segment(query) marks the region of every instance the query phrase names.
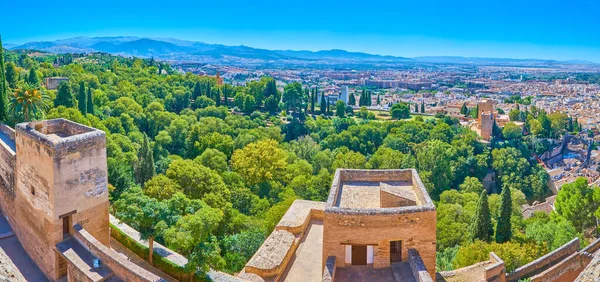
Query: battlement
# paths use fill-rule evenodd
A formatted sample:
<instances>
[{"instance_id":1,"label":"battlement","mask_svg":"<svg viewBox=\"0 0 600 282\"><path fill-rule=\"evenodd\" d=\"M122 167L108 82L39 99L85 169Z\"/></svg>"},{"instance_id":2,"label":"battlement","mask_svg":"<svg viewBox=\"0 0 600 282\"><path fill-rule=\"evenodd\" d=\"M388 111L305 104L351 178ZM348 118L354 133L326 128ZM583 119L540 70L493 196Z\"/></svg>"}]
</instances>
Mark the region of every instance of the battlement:
<instances>
[{"instance_id":1,"label":"battlement","mask_svg":"<svg viewBox=\"0 0 600 282\"><path fill-rule=\"evenodd\" d=\"M96 129L64 119L54 119L52 120L37 121L28 123L21 123L16 126L17 133L34 141L58 151L62 149L68 149L70 151L92 147L106 147L105 134L103 131Z\"/></svg>"}]
</instances>

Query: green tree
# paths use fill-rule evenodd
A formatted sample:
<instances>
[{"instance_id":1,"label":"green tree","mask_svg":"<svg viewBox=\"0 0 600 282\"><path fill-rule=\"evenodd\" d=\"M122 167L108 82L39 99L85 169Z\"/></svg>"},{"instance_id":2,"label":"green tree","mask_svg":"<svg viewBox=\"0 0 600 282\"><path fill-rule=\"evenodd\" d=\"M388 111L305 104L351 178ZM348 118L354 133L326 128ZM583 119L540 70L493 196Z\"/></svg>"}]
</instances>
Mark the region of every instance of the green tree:
<instances>
[{"instance_id":1,"label":"green tree","mask_svg":"<svg viewBox=\"0 0 600 282\"><path fill-rule=\"evenodd\" d=\"M493 233L493 227L492 227L490 214L488 202L488 198L487 191L483 190L477 203L476 211L471 224L470 230L470 239L473 241L480 240L485 242L489 242Z\"/></svg>"},{"instance_id":2,"label":"green tree","mask_svg":"<svg viewBox=\"0 0 600 282\"><path fill-rule=\"evenodd\" d=\"M68 83L69 82L61 82L58 88L58 90L57 95L54 101L54 107L64 106L68 108L70 108L74 106L73 96L72 96L70 87Z\"/></svg>"},{"instance_id":3,"label":"green tree","mask_svg":"<svg viewBox=\"0 0 600 282\"><path fill-rule=\"evenodd\" d=\"M28 84L23 84L15 90L8 105L8 111L16 121L28 121L41 116L49 109L50 98L41 90Z\"/></svg>"},{"instance_id":4,"label":"green tree","mask_svg":"<svg viewBox=\"0 0 600 282\"><path fill-rule=\"evenodd\" d=\"M341 117L339 118L344 118L345 116L346 105L343 101L339 100L336 103L336 116Z\"/></svg>"},{"instance_id":5,"label":"green tree","mask_svg":"<svg viewBox=\"0 0 600 282\"><path fill-rule=\"evenodd\" d=\"M163 174L154 177L146 182L144 186L144 193L150 197L155 198L159 200L167 200L171 198L175 194L179 192L183 192L181 187L175 182Z\"/></svg>"},{"instance_id":6,"label":"green tree","mask_svg":"<svg viewBox=\"0 0 600 282\"><path fill-rule=\"evenodd\" d=\"M245 178L247 184L253 185L272 180L280 179L287 165L287 155L285 151L279 148L277 142L271 139L267 139L254 143L249 144L242 149L239 149L234 152L231 159L231 168Z\"/></svg>"},{"instance_id":7,"label":"green tree","mask_svg":"<svg viewBox=\"0 0 600 282\"><path fill-rule=\"evenodd\" d=\"M187 159L185 160L176 160L171 162L166 172L166 176L177 183L182 189L185 195L193 199L200 199L204 200L206 196L213 197L213 195L219 197L228 198L229 191L225 185L221 177L214 171L197 163L192 160Z\"/></svg>"},{"instance_id":8,"label":"green tree","mask_svg":"<svg viewBox=\"0 0 600 282\"><path fill-rule=\"evenodd\" d=\"M421 113L425 113L425 105L424 101L422 101L421 106Z\"/></svg>"},{"instance_id":9,"label":"green tree","mask_svg":"<svg viewBox=\"0 0 600 282\"><path fill-rule=\"evenodd\" d=\"M90 114L94 115L95 111L94 110L93 98L91 89L92 88L88 87L87 92L87 97L86 102L87 100L87 105L86 110L88 114Z\"/></svg>"},{"instance_id":10,"label":"green tree","mask_svg":"<svg viewBox=\"0 0 600 282\"><path fill-rule=\"evenodd\" d=\"M588 226L594 223L594 219L593 214L597 208L597 204L593 200L594 191L588 185L586 178L580 177L574 182L563 185L556 198L555 206L557 213L564 217L575 226L578 231L582 232Z\"/></svg>"},{"instance_id":11,"label":"green tree","mask_svg":"<svg viewBox=\"0 0 600 282\"><path fill-rule=\"evenodd\" d=\"M513 205L512 204L512 198L510 188L506 187L501 191L501 196L500 213L497 221L496 236L496 242L503 243L509 241L512 237L512 231L511 218Z\"/></svg>"},{"instance_id":12,"label":"green tree","mask_svg":"<svg viewBox=\"0 0 600 282\"><path fill-rule=\"evenodd\" d=\"M19 78L19 74L17 70L16 65L12 62L8 62L5 67L6 69L6 80L8 84L9 87L13 89L17 87L18 80Z\"/></svg>"},{"instance_id":13,"label":"green tree","mask_svg":"<svg viewBox=\"0 0 600 282\"><path fill-rule=\"evenodd\" d=\"M7 81L5 73L4 56L1 35L0 38L0 122L6 122L8 118L6 110L7 110L7 93L8 89L7 85Z\"/></svg>"},{"instance_id":14,"label":"green tree","mask_svg":"<svg viewBox=\"0 0 600 282\"><path fill-rule=\"evenodd\" d=\"M310 90L310 101L311 113L315 113L316 94L315 92L316 88L315 90Z\"/></svg>"},{"instance_id":15,"label":"green tree","mask_svg":"<svg viewBox=\"0 0 600 282\"><path fill-rule=\"evenodd\" d=\"M479 193L483 190L483 186L481 182L475 177L473 177L467 176L464 181L459 187L460 191L466 193L471 193L471 192L475 193Z\"/></svg>"},{"instance_id":16,"label":"green tree","mask_svg":"<svg viewBox=\"0 0 600 282\"><path fill-rule=\"evenodd\" d=\"M321 96L320 107L320 111L322 115L326 115L327 113L327 103L325 98L324 91Z\"/></svg>"},{"instance_id":17,"label":"green tree","mask_svg":"<svg viewBox=\"0 0 600 282\"><path fill-rule=\"evenodd\" d=\"M410 110L408 104L401 102L403 103L397 103L392 106L390 110L390 112L393 118L398 119L406 119L410 118Z\"/></svg>"},{"instance_id":18,"label":"green tree","mask_svg":"<svg viewBox=\"0 0 600 282\"><path fill-rule=\"evenodd\" d=\"M130 191L123 193L121 199L117 200L113 205L116 212L115 216L138 231L142 240L148 240L149 248L149 263L153 265L154 241L155 238L162 235L167 228L166 219L169 213L166 205L158 200L144 195L139 188L133 188Z\"/></svg>"},{"instance_id":19,"label":"green tree","mask_svg":"<svg viewBox=\"0 0 600 282\"><path fill-rule=\"evenodd\" d=\"M302 86L299 82L292 82L294 83L287 84L284 88L283 98L282 100L286 107L286 110L289 111L299 112L302 107L302 105L305 101Z\"/></svg>"},{"instance_id":20,"label":"green tree","mask_svg":"<svg viewBox=\"0 0 600 282\"><path fill-rule=\"evenodd\" d=\"M39 79L39 78L35 69L35 68L32 67L29 72L28 78L27 81L28 84L35 87L39 87L40 84Z\"/></svg>"},{"instance_id":21,"label":"green tree","mask_svg":"<svg viewBox=\"0 0 600 282\"><path fill-rule=\"evenodd\" d=\"M351 106L356 106L356 102L354 94L350 93L349 92L349 97L348 104Z\"/></svg>"},{"instance_id":22,"label":"green tree","mask_svg":"<svg viewBox=\"0 0 600 282\"><path fill-rule=\"evenodd\" d=\"M512 140L521 138L522 134L522 128L514 123L512 122L508 122L504 127L502 131L502 134L504 138L508 140Z\"/></svg>"},{"instance_id":23,"label":"green tree","mask_svg":"<svg viewBox=\"0 0 600 282\"><path fill-rule=\"evenodd\" d=\"M85 86L85 82L83 81L81 81L79 86L79 90L77 98L78 102L78 107L80 111L83 115L86 115L87 113L87 96Z\"/></svg>"},{"instance_id":24,"label":"green tree","mask_svg":"<svg viewBox=\"0 0 600 282\"><path fill-rule=\"evenodd\" d=\"M142 145L138 153L138 162L136 168L136 178L137 182L142 186L149 180L154 177L155 173L154 159L153 155L153 151L150 147L148 136L144 134Z\"/></svg>"},{"instance_id":25,"label":"green tree","mask_svg":"<svg viewBox=\"0 0 600 282\"><path fill-rule=\"evenodd\" d=\"M205 274L211 269L220 270L225 264L225 260L220 256L221 251L215 234L219 226L224 219L224 214L220 210L208 207L204 207L193 214L189 214L177 221L176 225L171 227L165 231L164 238L169 248L182 254L188 258L188 263L185 268L191 276L190 282L194 274L198 270Z\"/></svg>"},{"instance_id":26,"label":"green tree","mask_svg":"<svg viewBox=\"0 0 600 282\"><path fill-rule=\"evenodd\" d=\"M468 111L468 109L465 102L464 104L463 102L461 109L460 108L460 113L463 115L467 115Z\"/></svg>"},{"instance_id":27,"label":"green tree","mask_svg":"<svg viewBox=\"0 0 600 282\"><path fill-rule=\"evenodd\" d=\"M210 148L208 148L203 151L203 153L194 160L202 165L220 173L226 172L228 169L227 158L226 154L218 150Z\"/></svg>"}]
</instances>

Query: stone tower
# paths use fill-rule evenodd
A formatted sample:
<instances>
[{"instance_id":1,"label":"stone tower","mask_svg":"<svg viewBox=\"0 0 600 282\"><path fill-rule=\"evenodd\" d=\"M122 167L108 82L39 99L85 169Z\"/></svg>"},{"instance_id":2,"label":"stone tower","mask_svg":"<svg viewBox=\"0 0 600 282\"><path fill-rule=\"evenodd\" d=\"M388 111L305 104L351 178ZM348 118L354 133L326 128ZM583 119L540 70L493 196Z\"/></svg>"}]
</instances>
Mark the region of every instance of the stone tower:
<instances>
[{"instance_id":1,"label":"stone tower","mask_svg":"<svg viewBox=\"0 0 600 282\"><path fill-rule=\"evenodd\" d=\"M66 263L55 250L56 244L71 236L74 224L80 224L99 241L109 246L109 228L106 149L105 132L62 119L51 120L17 124L15 137L16 148L14 216L9 219L17 236L26 251L49 279L56 280L67 274Z\"/></svg>"},{"instance_id":2,"label":"stone tower","mask_svg":"<svg viewBox=\"0 0 600 282\"><path fill-rule=\"evenodd\" d=\"M488 113L493 114L494 110L493 101L491 100L490 100L487 99L483 100L478 103L478 122L481 127L482 123L482 114L485 113L490 112Z\"/></svg>"},{"instance_id":3,"label":"stone tower","mask_svg":"<svg viewBox=\"0 0 600 282\"><path fill-rule=\"evenodd\" d=\"M488 142L491 138L493 129L494 122L493 114L489 112L484 112L479 116L480 122L481 137Z\"/></svg>"}]
</instances>

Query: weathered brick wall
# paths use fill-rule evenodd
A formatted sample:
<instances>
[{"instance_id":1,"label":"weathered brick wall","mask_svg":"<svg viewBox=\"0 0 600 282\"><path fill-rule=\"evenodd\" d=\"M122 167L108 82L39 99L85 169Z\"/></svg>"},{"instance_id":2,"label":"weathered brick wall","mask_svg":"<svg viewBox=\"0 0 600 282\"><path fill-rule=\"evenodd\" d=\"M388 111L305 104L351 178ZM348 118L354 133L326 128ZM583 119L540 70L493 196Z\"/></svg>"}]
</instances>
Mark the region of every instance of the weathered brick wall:
<instances>
[{"instance_id":1,"label":"weathered brick wall","mask_svg":"<svg viewBox=\"0 0 600 282\"><path fill-rule=\"evenodd\" d=\"M580 239L576 238L555 250L525 265L508 274L507 275L507 281L517 281L522 278L529 277L533 276L542 271L546 268L556 263L577 252L579 248L580 244L579 240Z\"/></svg>"},{"instance_id":2,"label":"weathered brick wall","mask_svg":"<svg viewBox=\"0 0 600 282\"><path fill-rule=\"evenodd\" d=\"M335 256L337 267L345 267L345 245L374 245L374 260L373 267L378 268L390 266L390 241L402 240L402 260L407 261L408 249L413 248L419 252L426 268L433 278L435 274L436 230L436 210L398 214L365 214L361 215L353 214L334 214L325 212L323 228L323 262L327 261L327 256Z\"/></svg>"},{"instance_id":3,"label":"weathered brick wall","mask_svg":"<svg viewBox=\"0 0 600 282\"><path fill-rule=\"evenodd\" d=\"M67 281L87 282L92 282L92 281L88 276L83 273L76 267L68 263L67 268Z\"/></svg>"}]
</instances>

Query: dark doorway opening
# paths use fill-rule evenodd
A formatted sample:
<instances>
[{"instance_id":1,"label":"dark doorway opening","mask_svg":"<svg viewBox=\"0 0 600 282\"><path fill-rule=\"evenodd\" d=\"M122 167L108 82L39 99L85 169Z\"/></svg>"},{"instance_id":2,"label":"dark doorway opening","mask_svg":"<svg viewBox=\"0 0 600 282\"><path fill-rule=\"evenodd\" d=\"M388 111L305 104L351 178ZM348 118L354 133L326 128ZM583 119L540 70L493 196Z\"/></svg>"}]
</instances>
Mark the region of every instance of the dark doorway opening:
<instances>
[{"instance_id":1,"label":"dark doorway opening","mask_svg":"<svg viewBox=\"0 0 600 282\"><path fill-rule=\"evenodd\" d=\"M366 265L367 263L367 246L352 246L352 265Z\"/></svg>"},{"instance_id":2,"label":"dark doorway opening","mask_svg":"<svg viewBox=\"0 0 600 282\"><path fill-rule=\"evenodd\" d=\"M402 260L402 241L390 241L390 260L392 263L395 262L401 262Z\"/></svg>"},{"instance_id":3,"label":"dark doorway opening","mask_svg":"<svg viewBox=\"0 0 600 282\"><path fill-rule=\"evenodd\" d=\"M71 220L71 216L70 215L62 218L63 222L63 239L67 239L70 235Z\"/></svg>"}]
</instances>

